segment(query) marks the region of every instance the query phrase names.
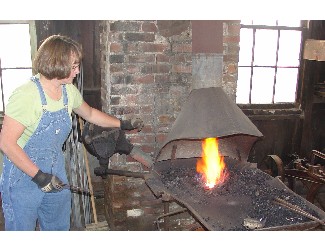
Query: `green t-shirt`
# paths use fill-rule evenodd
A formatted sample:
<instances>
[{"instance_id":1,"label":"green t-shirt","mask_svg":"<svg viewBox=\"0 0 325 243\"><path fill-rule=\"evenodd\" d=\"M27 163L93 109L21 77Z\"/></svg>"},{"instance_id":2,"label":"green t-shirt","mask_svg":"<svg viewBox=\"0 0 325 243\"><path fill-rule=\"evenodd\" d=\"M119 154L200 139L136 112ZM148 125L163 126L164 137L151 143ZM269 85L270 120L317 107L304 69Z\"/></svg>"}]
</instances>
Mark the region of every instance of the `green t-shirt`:
<instances>
[{"instance_id":1,"label":"green t-shirt","mask_svg":"<svg viewBox=\"0 0 325 243\"><path fill-rule=\"evenodd\" d=\"M5 110L5 114L23 124L26 128L21 136L18 141L19 146L24 147L31 135L33 134L37 127L41 118L43 112L42 107L40 94L36 84L32 81L28 81L28 82L15 89L9 98L8 103ZM66 89L68 97L68 106L69 114L71 115L73 109L78 108L82 104L83 100L82 96L77 88L72 84L66 84ZM49 111L56 111L64 108L63 101L63 93L59 101L54 100L45 94L46 99L47 103L46 109Z\"/></svg>"}]
</instances>

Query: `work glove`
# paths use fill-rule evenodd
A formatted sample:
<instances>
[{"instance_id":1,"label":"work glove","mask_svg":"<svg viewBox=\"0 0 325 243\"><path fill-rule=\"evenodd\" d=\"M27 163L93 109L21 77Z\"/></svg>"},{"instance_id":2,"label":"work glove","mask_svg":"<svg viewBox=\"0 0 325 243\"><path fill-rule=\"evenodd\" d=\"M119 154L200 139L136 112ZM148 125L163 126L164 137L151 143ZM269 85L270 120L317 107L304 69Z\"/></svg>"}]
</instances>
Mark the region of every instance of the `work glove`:
<instances>
[{"instance_id":1,"label":"work glove","mask_svg":"<svg viewBox=\"0 0 325 243\"><path fill-rule=\"evenodd\" d=\"M142 120L139 118L131 118L133 119L123 120L121 118L120 122L121 120L121 127L120 125L121 130L130 130L137 129L138 131L142 131L140 130L142 129L144 125Z\"/></svg>"},{"instance_id":2,"label":"work glove","mask_svg":"<svg viewBox=\"0 0 325 243\"><path fill-rule=\"evenodd\" d=\"M43 173L40 169L32 179L32 181L37 184L40 189L44 192L48 193L49 192L57 192L62 190L63 188L63 182L57 177L51 174L45 173Z\"/></svg>"}]
</instances>

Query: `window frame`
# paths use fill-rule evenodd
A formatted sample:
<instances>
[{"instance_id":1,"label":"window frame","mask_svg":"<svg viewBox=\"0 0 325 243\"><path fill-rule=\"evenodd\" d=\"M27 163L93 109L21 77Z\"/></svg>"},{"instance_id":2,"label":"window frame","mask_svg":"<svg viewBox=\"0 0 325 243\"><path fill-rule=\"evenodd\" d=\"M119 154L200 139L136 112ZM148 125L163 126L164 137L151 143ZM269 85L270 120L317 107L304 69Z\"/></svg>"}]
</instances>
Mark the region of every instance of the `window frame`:
<instances>
[{"instance_id":1,"label":"window frame","mask_svg":"<svg viewBox=\"0 0 325 243\"><path fill-rule=\"evenodd\" d=\"M31 60L33 60L36 53L37 47L37 41L36 30L35 21L33 20L0 20L0 25L5 24L7 25L12 24L28 24L29 26L30 43L31 49ZM27 67L18 67L3 68L1 65L1 59L0 62L0 81L1 89L2 103L3 109L0 113L0 123L2 126L3 117L5 112L4 95L3 87L2 72L3 70L14 69L26 69Z\"/></svg>"},{"instance_id":2,"label":"window frame","mask_svg":"<svg viewBox=\"0 0 325 243\"><path fill-rule=\"evenodd\" d=\"M298 70L297 80L296 85L296 94L295 101L293 102L274 103L276 78L274 75L274 80L272 94L272 103L251 103L252 81L252 74L250 78L249 103L236 103L239 107L245 110L256 109L264 110L265 109L275 109L277 108L286 110L294 108L299 108L301 100L300 98L301 86L302 79L301 74L303 70L304 64L304 60L302 59L303 53L303 49L304 43L306 39L306 34L308 30L308 20L302 20L300 27L292 27L280 25L279 26L273 25L275 26L265 25L260 25L240 24L240 29L244 28L256 30L257 29L265 29L281 31L282 30L294 30L301 31L301 41L300 48L299 65L297 66ZM240 66L238 62L238 67L249 67L253 69L257 67L262 67L251 63L251 65L241 65ZM267 66L275 69L279 67L283 68L285 66L277 65L277 66L273 65L271 66ZM276 51L278 52L278 46ZM292 68L290 65L288 68ZM279 36L278 39L279 41ZM253 53L253 48L252 51Z\"/></svg>"}]
</instances>

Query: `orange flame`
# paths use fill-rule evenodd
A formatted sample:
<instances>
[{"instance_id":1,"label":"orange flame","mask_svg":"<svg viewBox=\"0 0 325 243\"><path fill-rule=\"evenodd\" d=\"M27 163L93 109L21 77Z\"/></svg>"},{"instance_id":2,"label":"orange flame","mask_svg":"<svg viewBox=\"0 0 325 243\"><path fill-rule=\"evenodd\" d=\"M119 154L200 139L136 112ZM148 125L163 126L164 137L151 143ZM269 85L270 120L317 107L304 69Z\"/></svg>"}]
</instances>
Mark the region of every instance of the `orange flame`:
<instances>
[{"instance_id":1,"label":"orange flame","mask_svg":"<svg viewBox=\"0 0 325 243\"><path fill-rule=\"evenodd\" d=\"M196 168L197 172L202 174L205 180L205 184L208 188L212 188L216 185L224 182L226 176L225 169L224 157L219 154L218 143L218 138L205 138L202 143L202 158L198 159Z\"/></svg>"}]
</instances>

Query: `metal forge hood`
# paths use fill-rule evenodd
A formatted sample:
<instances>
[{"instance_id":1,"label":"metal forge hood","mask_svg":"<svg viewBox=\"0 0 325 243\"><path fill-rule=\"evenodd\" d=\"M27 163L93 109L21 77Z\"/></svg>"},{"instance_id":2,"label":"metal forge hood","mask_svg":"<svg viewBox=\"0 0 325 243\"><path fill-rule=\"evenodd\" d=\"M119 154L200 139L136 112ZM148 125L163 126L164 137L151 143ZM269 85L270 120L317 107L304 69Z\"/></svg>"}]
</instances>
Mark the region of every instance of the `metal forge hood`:
<instances>
[{"instance_id":1,"label":"metal forge hood","mask_svg":"<svg viewBox=\"0 0 325 243\"><path fill-rule=\"evenodd\" d=\"M170 131L156 158L156 161L183 158L201 157L201 149L202 139L210 137L217 137L219 142L219 152L224 156L228 156L243 161L247 161L251 148L258 138L263 136L263 135L237 105L230 98L221 87L211 87L207 88L193 89Z\"/></svg>"}]
</instances>

